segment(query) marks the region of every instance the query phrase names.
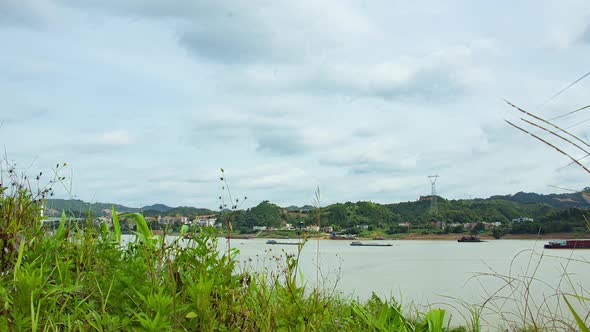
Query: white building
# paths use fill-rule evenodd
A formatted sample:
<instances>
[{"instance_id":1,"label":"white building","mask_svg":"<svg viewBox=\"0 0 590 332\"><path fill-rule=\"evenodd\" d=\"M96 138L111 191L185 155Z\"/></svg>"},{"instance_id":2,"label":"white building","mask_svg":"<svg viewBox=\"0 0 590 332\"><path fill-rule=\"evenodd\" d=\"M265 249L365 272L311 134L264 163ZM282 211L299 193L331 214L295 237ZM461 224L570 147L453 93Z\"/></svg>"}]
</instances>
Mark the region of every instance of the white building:
<instances>
[{"instance_id":1,"label":"white building","mask_svg":"<svg viewBox=\"0 0 590 332\"><path fill-rule=\"evenodd\" d=\"M310 232L319 232L320 228L319 226L315 225L311 225L306 227L306 230Z\"/></svg>"},{"instance_id":2,"label":"white building","mask_svg":"<svg viewBox=\"0 0 590 332\"><path fill-rule=\"evenodd\" d=\"M534 221L533 218L524 217L520 217L518 218L512 219L512 222L532 222Z\"/></svg>"},{"instance_id":3,"label":"white building","mask_svg":"<svg viewBox=\"0 0 590 332\"><path fill-rule=\"evenodd\" d=\"M202 227L214 227L217 220L216 215L212 214L213 215L204 215L196 216L194 221L191 223L195 223L199 226Z\"/></svg>"},{"instance_id":4,"label":"white building","mask_svg":"<svg viewBox=\"0 0 590 332\"><path fill-rule=\"evenodd\" d=\"M197 218L196 221L199 226L204 227L213 227L215 224L217 220L216 218Z\"/></svg>"}]
</instances>

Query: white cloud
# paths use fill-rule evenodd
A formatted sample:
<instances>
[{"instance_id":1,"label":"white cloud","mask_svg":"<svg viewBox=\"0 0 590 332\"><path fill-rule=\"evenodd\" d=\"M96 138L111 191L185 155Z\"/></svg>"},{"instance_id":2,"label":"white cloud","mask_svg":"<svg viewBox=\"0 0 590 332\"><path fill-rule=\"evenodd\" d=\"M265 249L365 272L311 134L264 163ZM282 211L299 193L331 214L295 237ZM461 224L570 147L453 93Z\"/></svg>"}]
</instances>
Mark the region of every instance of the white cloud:
<instances>
[{"instance_id":1,"label":"white cloud","mask_svg":"<svg viewBox=\"0 0 590 332\"><path fill-rule=\"evenodd\" d=\"M81 198L120 202L137 206L154 203L216 207L220 187L217 179L220 166L225 168L236 193L249 196L248 206L266 199L285 205L309 203L315 187L320 184L325 202L368 199L384 203L414 199L430 190L426 175L441 174L439 190L446 197L480 196L524 190L550 191L546 184L582 187L586 177L572 169L556 170L568 161L539 143L507 126L502 118L519 118L501 99L505 97L548 118L587 104L588 81L583 81L547 104L548 97L580 76L590 51L582 36L587 26L590 8L588 1L570 0L564 5L529 0L516 5L462 1L435 3L392 1L349 2L345 1L108 1L26 1L23 6L11 0L0 3L0 38L0 63L0 118L6 120L0 138L22 165L34 161L40 167L66 161L74 168L76 195ZM585 120L582 113L559 122L566 126ZM574 128L582 136L587 126ZM507 11L520 19L506 19ZM27 140L13 139L27 132Z\"/></svg>"},{"instance_id":2,"label":"white cloud","mask_svg":"<svg viewBox=\"0 0 590 332\"><path fill-rule=\"evenodd\" d=\"M3 0L0 4L0 26L4 25L9 26L22 26L40 28L57 16L57 8L52 1L36 0Z\"/></svg>"},{"instance_id":3,"label":"white cloud","mask_svg":"<svg viewBox=\"0 0 590 332\"><path fill-rule=\"evenodd\" d=\"M123 130L115 130L111 131L104 132L97 137L97 142L101 144L118 146L123 145L129 145L133 143L134 139L129 131Z\"/></svg>"}]
</instances>

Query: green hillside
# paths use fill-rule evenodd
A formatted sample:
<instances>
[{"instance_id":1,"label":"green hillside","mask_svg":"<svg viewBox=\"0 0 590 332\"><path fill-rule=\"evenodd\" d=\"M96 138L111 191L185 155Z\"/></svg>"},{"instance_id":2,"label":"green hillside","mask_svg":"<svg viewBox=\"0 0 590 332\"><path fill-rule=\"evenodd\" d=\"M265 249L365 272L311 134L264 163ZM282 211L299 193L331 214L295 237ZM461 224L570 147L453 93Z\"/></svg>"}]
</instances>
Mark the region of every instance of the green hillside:
<instances>
[{"instance_id":1,"label":"green hillside","mask_svg":"<svg viewBox=\"0 0 590 332\"><path fill-rule=\"evenodd\" d=\"M166 211L150 210L146 210L142 211L144 216L148 217L153 216L181 216L186 217L193 218L200 215L205 215L216 214L217 212L209 209L180 206L182 207L171 208Z\"/></svg>"},{"instance_id":2,"label":"green hillside","mask_svg":"<svg viewBox=\"0 0 590 332\"><path fill-rule=\"evenodd\" d=\"M433 210L430 197L422 197L420 200L390 204L379 204L365 201L338 203L320 208L321 217L320 222L321 226L332 226L335 230L356 233L366 229L394 233L408 230L407 222L413 225L409 228L420 232L453 231L449 228L445 229L440 227L440 223L453 224L457 233L463 229L456 224L501 223L510 232L521 233L585 231L584 213L588 211L589 205L582 193L544 195L520 192L513 195L495 196L485 199L449 200L436 196L437 210ZM231 214L233 227L242 232L251 232L254 226L263 226L279 228L287 224L294 226L318 224L314 207L307 205L303 207L292 206L282 208L268 201L264 201L254 207L233 212L224 210L224 216ZM88 203L78 200L50 199L46 206L46 216L57 216L64 210L73 216L101 216L103 210L110 209L113 204L105 203ZM219 214L214 210L184 206L173 208L157 203L142 210L114 204L118 212L142 212L146 217L167 216L195 218L200 215ZM512 223L512 220L520 217L533 218L532 222ZM439 221L439 226L432 226Z\"/></svg>"},{"instance_id":3,"label":"green hillside","mask_svg":"<svg viewBox=\"0 0 590 332\"><path fill-rule=\"evenodd\" d=\"M103 210L108 209L109 211L113 205L118 212L140 212L139 208L133 208L117 204L109 203L88 203L81 200L71 199L72 200L64 199L48 199L45 205L45 216L56 217L61 215L61 211L65 211L70 215L81 217L89 215L94 216L101 216Z\"/></svg>"},{"instance_id":4,"label":"green hillside","mask_svg":"<svg viewBox=\"0 0 590 332\"><path fill-rule=\"evenodd\" d=\"M562 208L590 207L590 196L583 193L589 191L590 191L590 188L585 188L583 192L578 192L562 194L553 194L543 195L535 193L531 193L519 192L513 195L499 195L490 197L490 199L499 199L511 201L524 204L533 204L540 203L547 204L553 207Z\"/></svg>"}]
</instances>

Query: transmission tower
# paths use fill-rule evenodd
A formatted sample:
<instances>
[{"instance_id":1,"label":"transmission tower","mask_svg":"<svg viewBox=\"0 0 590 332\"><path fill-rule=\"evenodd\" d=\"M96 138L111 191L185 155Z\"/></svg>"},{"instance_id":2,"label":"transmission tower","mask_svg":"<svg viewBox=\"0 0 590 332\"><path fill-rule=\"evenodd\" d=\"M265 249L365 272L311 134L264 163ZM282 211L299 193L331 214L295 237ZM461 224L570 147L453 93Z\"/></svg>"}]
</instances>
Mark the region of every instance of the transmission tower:
<instances>
[{"instance_id":1,"label":"transmission tower","mask_svg":"<svg viewBox=\"0 0 590 332\"><path fill-rule=\"evenodd\" d=\"M439 176L437 175L432 175L428 177L431 184L431 210L433 215L435 215L438 213L436 191L436 183Z\"/></svg>"}]
</instances>

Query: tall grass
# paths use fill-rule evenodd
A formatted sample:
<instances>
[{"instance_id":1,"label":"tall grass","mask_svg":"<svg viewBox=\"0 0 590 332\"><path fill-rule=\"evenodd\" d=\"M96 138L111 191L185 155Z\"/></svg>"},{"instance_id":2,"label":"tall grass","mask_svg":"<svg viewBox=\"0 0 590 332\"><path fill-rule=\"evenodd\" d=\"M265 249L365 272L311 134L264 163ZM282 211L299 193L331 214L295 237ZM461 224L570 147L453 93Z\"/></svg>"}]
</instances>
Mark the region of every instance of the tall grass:
<instances>
[{"instance_id":1,"label":"tall grass","mask_svg":"<svg viewBox=\"0 0 590 332\"><path fill-rule=\"evenodd\" d=\"M545 145L550 147L570 160L569 165L576 165L587 173L590 173L590 169L581 161L590 155L590 144L567 129L572 127L564 128L554 121L588 109L590 105L583 106L549 120L515 105L508 101L504 101L514 109L527 117L519 120L554 137L554 141L534 133L530 130L506 120L509 125L529 135ZM555 309L559 310L562 299L575 321L575 325L563 320L561 315L554 315L552 309L547 306L545 301L541 306L547 307L550 317L549 322L553 324L557 323L572 330L589 331L588 323L590 316L589 304L590 298L584 295L589 291L582 285L579 292L570 284L573 293L567 293L560 289L558 284L554 289L557 304ZM524 307L523 324L530 324L534 330L538 329L539 325L533 314L533 310L542 308L532 308L529 304L530 287L535 282L543 282L536 278L535 270L524 286ZM579 307L584 309L585 313L580 315L568 298L577 300ZM563 277L566 281L571 281L567 272L567 267L571 260L571 256L566 261ZM553 97L558 95L588 75L586 74ZM582 152L583 156L578 158L574 157L574 153ZM586 226L590 231L590 223L586 219ZM537 263L540 264L542 256ZM511 282L507 284L512 286Z\"/></svg>"},{"instance_id":2,"label":"tall grass","mask_svg":"<svg viewBox=\"0 0 590 332\"><path fill-rule=\"evenodd\" d=\"M474 305L466 317L465 327L453 328L446 311L437 308L422 312L409 310L393 299L384 300L375 295L366 301L345 298L321 287L319 283L314 286L305 283L299 268L304 241L298 246L296 254L287 254L273 262L274 270L263 270L250 268L238 269L237 249L219 250L217 239L221 231L212 228L194 229L183 228L182 233L191 233L190 238L179 237L171 240L164 236L155 236L141 214L119 214L112 208L112 223L96 224L90 220L85 223L71 223L64 211L58 229L50 232L44 228L41 213L44 197L33 195L31 189L23 184L24 177L14 176L13 183L0 189L0 237L1 241L0 300L0 330L48 330L89 331L137 330L154 331L176 330L287 331L480 331L483 308ZM572 301L584 302L588 300L587 292L559 293L575 315L572 320L554 314L551 325L542 322L543 317L534 315L534 304L526 301L525 319L519 321L508 315L504 318L512 330L532 329L541 330L547 327L584 330L587 314L576 312ZM121 234L121 222L135 222L137 230L130 243L124 243ZM515 290L518 280L509 274L506 289ZM521 280L526 290L536 279ZM498 293L489 303L500 300L502 295Z\"/></svg>"},{"instance_id":3,"label":"tall grass","mask_svg":"<svg viewBox=\"0 0 590 332\"><path fill-rule=\"evenodd\" d=\"M407 322L406 331L442 331L444 314L439 311L429 312L414 320L406 319L398 305L377 299L364 303L328 294L318 287L310 287L303 282L298 268L303 241L296 255L285 255L277 274L252 270L239 271L236 267L237 250L232 248L225 252L219 250L217 241L218 231L214 229L184 229L193 235L188 239L178 238L170 242L165 236L154 236L141 214L119 214L113 207L111 223L96 224L90 220L85 223L70 223L67 213L63 212L59 228L52 232L45 230L40 213L42 200L31 194L31 190L22 184L23 179L15 178L17 185L2 186L0 200L0 234L2 249L0 280L0 330L55 330L84 331L142 330L146 331L187 330L275 331L396 330L400 321ZM137 231L130 243L122 243L121 221L135 222Z\"/></svg>"}]
</instances>

